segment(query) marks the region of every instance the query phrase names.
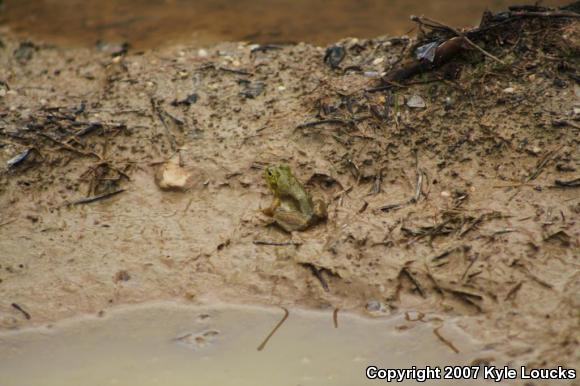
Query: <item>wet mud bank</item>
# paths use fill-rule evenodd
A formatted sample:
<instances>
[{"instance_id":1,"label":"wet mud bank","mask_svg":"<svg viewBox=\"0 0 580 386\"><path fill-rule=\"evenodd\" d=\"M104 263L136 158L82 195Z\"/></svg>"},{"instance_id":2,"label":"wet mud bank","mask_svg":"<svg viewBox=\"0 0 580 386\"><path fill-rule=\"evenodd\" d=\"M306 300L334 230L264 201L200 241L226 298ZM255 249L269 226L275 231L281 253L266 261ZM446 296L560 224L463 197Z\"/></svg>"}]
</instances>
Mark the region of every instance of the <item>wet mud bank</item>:
<instances>
[{"instance_id":1,"label":"wet mud bank","mask_svg":"<svg viewBox=\"0 0 580 386\"><path fill-rule=\"evenodd\" d=\"M466 332L507 357L507 361L535 366L579 366L580 252L579 52L580 30L577 8L553 9L534 7L487 15L480 27L460 31L425 18L415 19L424 32L417 38L344 39L329 49L306 44L280 45L221 44L205 48L177 46L142 52L58 48L38 42L21 41L3 30L0 63L0 293L0 327L7 330L49 322L83 313L95 314L114 305L173 299L200 305L217 301L346 310L383 315L411 310L454 317ZM260 211L273 200L263 176L266 166L287 163L306 190L327 202L328 219L305 230L288 234Z\"/></svg>"}]
</instances>

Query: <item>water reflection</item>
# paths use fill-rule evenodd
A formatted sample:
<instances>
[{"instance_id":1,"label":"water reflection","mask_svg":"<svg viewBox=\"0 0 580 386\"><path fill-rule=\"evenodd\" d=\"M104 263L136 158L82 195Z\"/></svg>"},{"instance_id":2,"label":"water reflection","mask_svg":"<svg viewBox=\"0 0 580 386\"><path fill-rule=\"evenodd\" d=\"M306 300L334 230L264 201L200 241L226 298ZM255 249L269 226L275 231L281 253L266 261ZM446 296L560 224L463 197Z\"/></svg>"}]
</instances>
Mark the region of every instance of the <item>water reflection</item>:
<instances>
[{"instance_id":1,"label":"water reflection","mask_svg":"<svg viewBox=\"0 0 580 386\"><path fill-rule=\"evenodd\" d=\"M401 35L414 27L409 20L410 14L425 15L458 26L477 24L484 8L502 9L518 0L437 0L433 1L415 0L328 0L322 1L300 0L62 0L5 0L1 20L20 34L53 43L71 46L93 45L97 40L113 42L128 41L136 48L156 47L177 42L187 43L210 44L225 40L249 40L262 43L307 41L323 45L347 36L371 37L383 34ZM564 0L550 0L549 5L566 4Z\"/></svg>"}]
</instances>

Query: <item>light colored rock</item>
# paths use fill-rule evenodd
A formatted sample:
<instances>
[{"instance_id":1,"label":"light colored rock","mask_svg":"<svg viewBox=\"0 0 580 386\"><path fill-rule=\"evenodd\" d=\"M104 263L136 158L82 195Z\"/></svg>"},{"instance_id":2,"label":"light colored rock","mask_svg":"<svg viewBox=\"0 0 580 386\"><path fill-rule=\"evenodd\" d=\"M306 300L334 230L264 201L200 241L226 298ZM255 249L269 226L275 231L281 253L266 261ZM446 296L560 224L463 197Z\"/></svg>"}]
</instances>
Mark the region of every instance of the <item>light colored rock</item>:
<instances>
[{"instance_id":1,"label":"light colored rock","mask_svg":"<svg viewBox=\"0 0 580 386\"><path fill-rule=\"evenodd\" d=\"M423 98L418 95L415 94L411 96L407 102L407 106L411 108L425 108L426 104Z\"/></svg>"},{"instance_id":2,"label":"light colored rock","mask_svg":"<svg viewBox=\"0 0 580 386\"><path fill-rule=\"evenodd\" d=\"M186 168L180 165L179 156L175 156L170 160L158 166L155 176L155 181L159 188L163 190L180 191L186 191L201 184L203 180L203 173L191 168Z\"/></svg>"}]
</instances>

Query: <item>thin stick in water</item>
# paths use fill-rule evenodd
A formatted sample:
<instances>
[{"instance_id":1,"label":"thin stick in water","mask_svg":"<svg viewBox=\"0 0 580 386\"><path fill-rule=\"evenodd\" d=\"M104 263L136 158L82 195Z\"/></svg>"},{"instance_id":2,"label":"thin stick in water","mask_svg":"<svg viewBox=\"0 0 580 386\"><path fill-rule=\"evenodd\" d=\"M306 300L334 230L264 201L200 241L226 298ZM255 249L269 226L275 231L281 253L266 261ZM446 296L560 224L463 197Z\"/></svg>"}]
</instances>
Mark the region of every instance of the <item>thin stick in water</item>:
<instances>
[{"instance_id":1,"label":"thin stick in water","mask_svg":"<svg viewBox=\"0 0 580 386\"><path fill-rule=\"evenodd\" d=\"M338 314L339 308L335 308L333 314L333 319L334 327L337 328L338 328Z\"/></svg>"},{"instance_id":2,"label":"thin stick in water","mask_svg":"<svg viewBox=\"0 0 580 386\"><path fill-rule=\"evenodd\" d=\"M284 310L285 314L284 316L273 329L265 339L258 347L257 349L258 351L262 351L263 350L270 339L286 320L289 315L289 311L284 307L280 307Z\"/></svg>"},{"instance_id":3,"label":"thin stick in water","mask_svg":"<svg viewBox=\"0 0 580 386\"><path fill-rule=\"evenodd\" d=\"M456 353L460 353L459 349L458 349L454 346L452 342L443 337L439 331L442 327L441 325L433 330L433 332L439 339L440 340L452 350Z\"/></svg>"}]
</instances>

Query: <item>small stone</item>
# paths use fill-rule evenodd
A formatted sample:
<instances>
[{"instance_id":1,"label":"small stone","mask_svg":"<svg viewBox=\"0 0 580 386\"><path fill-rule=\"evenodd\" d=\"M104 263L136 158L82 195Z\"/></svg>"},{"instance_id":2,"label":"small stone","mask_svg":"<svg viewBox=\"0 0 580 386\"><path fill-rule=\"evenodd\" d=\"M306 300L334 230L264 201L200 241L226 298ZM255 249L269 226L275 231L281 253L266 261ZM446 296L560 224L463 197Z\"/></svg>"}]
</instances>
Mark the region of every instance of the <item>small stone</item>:
<instances>
[{"instance_id":1,"label":"small stone","mask_svg":"<svg viewBox=\"0 0 580 386\"><path fill-rule=\"evenodd\" d=\"M374 59L372 63L373 65L377 65L381 64L384 60L384 57L379 57L375 59Z\"/></svg>"},{"instance_id":2,"label":"small stone","mask_svg":"<svg viewBox=\"0 0 580 386\"><path fill-rule=\"evenodd\" d=\"M117 272L114 279L115 282L119 282L121 281L125 282L129 280L130 280L131 277L129 273L125 270L121 270Z\"/></svg>"},{"instance_id":3,"label":"small stone","mask_svg":"<svg viewBox=\"0 0 580 386\"><path fill-rule=\"evenodd\" d=\"M443 191L439 194L443 197L447 198L451 196L450 192L446 191Z\"/></svg>"},{"instance_id":4,"label":"small stone","mask_svg":"<svg viewBox=\"0 0 580 386\"><path fill-rule=\"evenodd\" d=\"M192 169L187 169L181 166L179 161L179 157L178 155L159 166L155 175L155 181L159 188L163 190L186 191L197 185L201 185L204 177L201 173L194 173Z\"/></svg>"},{"instance_id":5,"label":"small stone","mask_svg":"<svg viewBox=\"0 0 580 386\"><path fill-rule=\"evenodd\" d=\"M324 62L329 66L334 69L338 68L339 65L346 56L346 51L343 46L338 45L334 45L326 49L324 58Z\"/></svg>"},{"instance_id":6,"label":"small stone","mask_svg":"<svg viewBox=\"0 0 580 386\"><path fill-rule=\"evenodd\" d=\"M381 75L376 71L366 71L362 74L366 77L371 78L377 78Z\"/></svg>"},{"instance_id":7,"label":"small stone","mask_svg":"<svg viewBox=\"0 0 580 386\"><path fill-rule=\"evenodd\" d=\"M366 309L367 311L374 312L378 312L382 310L384 308L383 307L382 303L376 300L370 300L367 302Z\"/></svg>"},{"instance_id":8,"label":"small stone","mask_svg":"<svg viewBox=\"0 0 580 386\"><path fill-rule=\"evenodd\" d=\"M505 88L503 91L504 93L508 93L510 94L515 92L515 89L512 87L507 87L509 88Z\"/></svg>"},{"instance_id":9,"label":"small stone","mask_svg":"<svg viewBox=\"0 0 580 386\"><path fill-rule=\"evenodd\" d=\"M249 99L253 99L257 97L264 91L265 85L263 82L259 82L249 83L245 84L244 90L240 92L240 95L245 98Z\"/></svg>"},{"instance_id":10,"label":"small stone","mask_svg":"<svg viewBox=\"0 0 580 386\"><path fill-rule=\"evenodd\" d=\"M204 49L199 49L197 53L199 57L207 57L208 55L208 51Z\"/></svg>"},{"instance_id":11,"label":"small stone","mask_svg":"<svg viewBox=\"0 0 580 386\"><path fill-rule=\"evenodd\" d=\"M418 95L415 94L411 96L407 102L407 106L411 108L425 108L426 104L422 97Z\"/></svg>"},{"instance_id":12,"label":"small stone","mask_svg":"<svg viewBox=\"0 0 580 386\"><path fill-rule=\"evenodd\" d=\"M453 107L454 101L451 97L446 97L444 103L445 109L447 110Z\"/></svg>"}]
</instances>

